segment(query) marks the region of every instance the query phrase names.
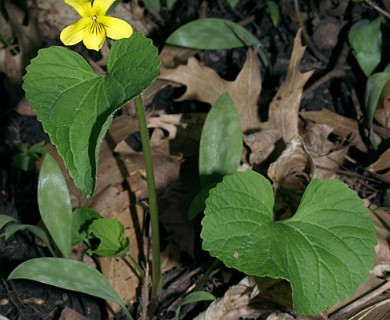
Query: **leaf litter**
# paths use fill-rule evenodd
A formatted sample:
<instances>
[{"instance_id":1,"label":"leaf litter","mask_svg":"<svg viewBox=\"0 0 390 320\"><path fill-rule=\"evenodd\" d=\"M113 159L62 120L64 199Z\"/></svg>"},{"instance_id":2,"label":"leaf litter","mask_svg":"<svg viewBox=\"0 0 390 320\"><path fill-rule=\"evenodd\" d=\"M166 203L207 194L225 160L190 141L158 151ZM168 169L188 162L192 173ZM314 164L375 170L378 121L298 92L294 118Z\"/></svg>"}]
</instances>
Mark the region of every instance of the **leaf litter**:
<instances>
[{"instance_id":1,"label":"leaf litter","mask_svg":"<svg viewBox=\"0 0 390 320\"><path fill-rule=\"evenodd\" d=\"M197 51L165 47L163 66L160 71L160 79L153 91L148 91L146 99L151 102L161 90L172 84L185 86L186 90L176 101L198 100L212 105L222 93L229 93L236 105L240 117L246 148L241 162L250 167L268 167L268 175L275 187L287 189L299 194L313 177L343 179L356 189L366 191L367 201L378 231L377 259L368 281L358 289L354 297L338 304L324 314L313 317L303 317L294 313L282 285L264 286L248 276L236 285L231 285L221 298L211 304L203 314L199 314L196 319L236 319L241 316L271 319L337 319L341 316L352 319L371 319L373 312L388 309L390 296L387 279L390 267L388 211L370 204L376 192L365 189L370 178L389 183L389 150L385 151L376 159L371 159L363 166L364 174L348 174L343 165L351 160L348 155L351 148L355 148L364 153L370 152L361 132L361 122L339 114L326 108L318 111L300 111L303 89L315 71L300 72L305 49L301 42L301 32L297 31L286 77L280 86L269 106L267 122L261 122L258 107L262 92L261 66L256 50L248 48L244 65L234 81L226 81L214 69L207 66L193 56ZM150 259L146 203L147 193L141 152L128 143L138 130L132 107L128 105L124 109L126 114L116 117L101 150L96 195L92 202L85 199L75 187L65 169L64 173L70 189L73 207L88 206L97 210L102 216L118 218L125 227L125 235L130 238L131 245L130 254L140 265L147 266ZM186 212L193 190L185 190L189 185L183 185L181 172L188 159L195 155L205 114L170 114L156 110L149 114L148 125L153 130L152 145L155 163L157 187L159 192L161 221L162 227L167 233L165 250L162 254L164 270L167 274L181 268L183 254L195 257L196 237L193 227L186 217ZM100 258L99 264L103 273L125 302L132 303L138 300L140 304L147 305L147 295L139 296L139 289L148 285L148 279L144 279L131 258L126 257L112 259ZM380 142L389 137L389 93L387 84L375 114L376 124L376 140ZM57 31L52 29L52 18L60 19L53 8L53 3L37 1L38 26L46 39L53 39ZM142 8L138 7L134 4L124 4L144 32L148 33L154 27ZM1 71L10 60L18 73L22 73L24 56L6 56L8 51L0 51ZM14 24L11 29L16 30L23 55L29 55L36 45L23 41L23 35L30 32ZM11 80L20 81L20 75L14 75L6 69L5 73ZM114 316L119 310L117 306L109 304L110 316ZM187 283L182 289L191 291L191 284ZM37 26L28 24L32 34ZM66 24L65 20L54 25ZM377 295L370 295L373 291L377 290ZM11 14L14 9L7 7Z\"/></svg>"}]
</instances>

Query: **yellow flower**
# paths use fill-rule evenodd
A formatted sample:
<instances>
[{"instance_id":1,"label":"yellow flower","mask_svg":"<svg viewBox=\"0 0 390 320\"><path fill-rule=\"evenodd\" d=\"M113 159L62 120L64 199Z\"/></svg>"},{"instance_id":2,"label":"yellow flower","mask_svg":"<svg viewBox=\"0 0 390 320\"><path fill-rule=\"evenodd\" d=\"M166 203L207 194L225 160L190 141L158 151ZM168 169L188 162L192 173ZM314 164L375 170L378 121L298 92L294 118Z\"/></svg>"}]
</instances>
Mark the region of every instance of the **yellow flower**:
<instances>
[{"instance_id":1,"label":"yellow flower","mask_svg":"<svg viewBox=\"0 0 390 320\"><path fill-rule=\"evenodd\" d=\"M95 0L91 2L90 0L65 0L65 3L71 6L83 17L75 23L63 29L60 35L61 40L66 46L74 45L82 41L88 49L99 51L103 45L106 37L117 40L118 39L127 38L131 36L133 32L132 27L126 22L117 18L106 16L105 15L115 0Z\"/></svg>"}]
</instances>

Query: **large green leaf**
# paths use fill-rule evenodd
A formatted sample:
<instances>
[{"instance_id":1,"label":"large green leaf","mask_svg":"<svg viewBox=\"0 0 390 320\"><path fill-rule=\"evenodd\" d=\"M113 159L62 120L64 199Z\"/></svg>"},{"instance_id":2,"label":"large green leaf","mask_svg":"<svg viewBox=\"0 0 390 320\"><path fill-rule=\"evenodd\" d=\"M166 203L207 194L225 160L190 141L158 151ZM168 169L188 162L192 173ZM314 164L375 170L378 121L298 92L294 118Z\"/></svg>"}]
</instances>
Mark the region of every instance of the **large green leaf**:
<instances>
[{"instance_id":1,"label":"large green leaf","mask_svg":"<svg viewBox=\"0 0 390 320\"><path fill-rule=\"evenodd\" d=\"M46 154L44 158L39 176L38 187L38 204L41 217L53 240L65 258L70 258L71 244L72 210L68 188L62 172L55 159L50 154Z\"/></svg>"},{"instance_id":2,"label":"large green leaf","mask_svg":"<svg viewBox=\"0 0 390 320\"><path fill-rule=\"evenodd\" d=\"M223 176L233 173L238 169L242 152L243 144L243 137L241 129L240 120L237 110L233 101L228 94L223 94L215 103L208 114L202 130L200 142L199 157L199 171L202 187L221 181Z\"/></svg>"},{"instance_id":3,"label":"large green leaf","mask_svg":"<svg viewBox=\"0 0 390 320\"><path fill-rule=\"evenodd\" d=\"M9 279L25 279L37 281L46 284L66 289L84 293L107 300L111 300L121 306L128 319L132 319L124 304L104 276L95 269L81 262L68 259L56 258L36 258L25 262L21 264L10 274Z\"/></svg>"},{"instance_id":4,"label":"large green leaf","mask_svg":"<svg viewBox=\"0 0 390 320\"><path fill-rule=\"evenodd\" d=\"M222 261L229 267L233 267L249 275L286 279L291 283L293 303L297 312L305 314L315 314L339 301L352 295L357 286L366 280L375 256L376 233L373 223L368 217L368 211L364 206L363 201L346 185L336 180L313 180L307 188L295 215L290 219L282 221L274 221L273 216L274 195L271 185L264 177L252 171L244 171L227 177L211 191L206 203L205 216L202 221L203 229L201 235L203 239L203 248Z\"/></svg>"},{"instance_id":5,"label":"large green leaf","mask_svg":"<svg viewBox=\"0 0 390 320\"><path fill-rule=\"evenodd\" d=\"M356 22L351 28L348 34L349 41L353 51L353 53L359 65L367 77L370 76L375 69L379 64L381 59L382 43L382 36L380 28L383 18L380 16L373 21L365 19Z\"/></svg>"},{"instance_id":6,"label":"large green leaf","mask_svg":"<svg viewBox=\"0 0 390 320\"><path fill-rule=\"evenodd\" d=\"M205 50L215 50L236 48L246 46L256 46L260 44L259 40L254 35L244 28L234 22L217 18L209 18L205 19L201 19L190 22L181 27L171 34L166 41L167 44Z\"/></svg>"},{"instance_id":7,"label":"large green leaf","mask_svg":"<svg viewBox=\"0 0 390 320\"><path fill-rule=\"evenodd\" d=\"M53 144L55 144L76 185L87 197L91 197L95 189L99 150L103 138L112 120L112 114L126 102L138 95L151 84L158 74L159 60L156 49L149 40L140 33L135 33L130 38L118 40L112 45L107 65L107 74L96 74L87 62L78 54L64 47L52 47L40 50L38 55L27 68L27 72L23 79L26 95Z\"/></svg>"}]
</instances>

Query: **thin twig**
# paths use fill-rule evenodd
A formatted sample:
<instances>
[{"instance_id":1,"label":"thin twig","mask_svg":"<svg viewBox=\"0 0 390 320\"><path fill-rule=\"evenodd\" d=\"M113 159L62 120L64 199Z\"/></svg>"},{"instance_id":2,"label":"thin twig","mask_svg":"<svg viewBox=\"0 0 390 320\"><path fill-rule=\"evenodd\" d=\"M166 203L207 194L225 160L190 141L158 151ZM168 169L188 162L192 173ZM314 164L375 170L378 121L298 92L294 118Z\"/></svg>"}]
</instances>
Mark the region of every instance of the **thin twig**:
<instances>
[{"instance_id":1,"label":"thin twig","mask_svg":"<svg viewBox=\"0 0 390 320\"><path fill-rule=\"evenodd\" d=\"M324 61L324 62L328 61L328 58L320 52L311 40L310 36L307 33L300 12L299 7L298 0L294 0L294 6L296 13L299 25L302 30L302 33L305 39L307 45L309 49L320 61Z\"/></svg>"},{"instance_id":2,"label":"thin twig","mask_svg":"<svg viewBox=\"0 0 390 320\"><path fill-rule=\"evenodd\" d=\"M377 5L377 4L370 0L365 0L365 4L366 3L374 9L378 11L380 13L386 17L390 19L390 13L389 13Z\"/></svg>"},{"instance_id":3,"label":"thin twig","mask_svg":"<svg viewBox=\"0 0 390 320\"><path fill-rule=\"evenodd\" d=\"M316 81L310 87L303 91L302 98L304 98L315 91L317 89L325 83L335 78L342 78L346 76L346 72L344 70L340 69L336 69L327 73Z\"/></svg>"}]
</instances>

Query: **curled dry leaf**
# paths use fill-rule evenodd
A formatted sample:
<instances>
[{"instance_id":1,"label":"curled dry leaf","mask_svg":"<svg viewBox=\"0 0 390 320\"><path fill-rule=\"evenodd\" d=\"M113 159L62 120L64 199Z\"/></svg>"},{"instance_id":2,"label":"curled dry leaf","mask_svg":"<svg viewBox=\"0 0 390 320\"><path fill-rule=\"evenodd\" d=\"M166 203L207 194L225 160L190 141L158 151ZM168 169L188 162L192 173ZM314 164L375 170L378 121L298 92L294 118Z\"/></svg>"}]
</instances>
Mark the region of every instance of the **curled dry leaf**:
<instances>
[{"instance_id":1,"label":"curled dry leaf","mask_svg":"<svg viewBox=\"0 0 390 320\"><path fill-rule=\"evenodd\" d=\"M182 65L174 69L160 68L160 79L166 80L185 85L187 88L186 92L178 100L186 100L193 99L213 105L220 96L224 93L228 93L235 103L241 120L241 125L243 132L254 129L259 128L260 124L257 101L261 90L261 85L260 66L256 51L252 49L248 49L246 62L237 77L234 81L227 81L223 79L212 69L199 63L194 57L189 57L187 65Z\"/></svg>"},{"instance_id":2,"label":"curled dry leaf","mask_svg":"<svg viewBox=\"0 0 390 320\"><path fill-rule=\"evenodd\" d=\"M269 166L268 173L269 178L272 179L275 189L280 187L293 190L301 190L303 191L312 178L314 171L314 164L312 159L304 147L302 138L296 137L289 143L278 159Z\"/></svg>"},{"instance_id":3,"label":"curled dry leaf","mask_svg":"<svg viewBox=\"0 0 390 320\"><path fill-rule=\"evenodd\" d=\"M207 310L198 315L194 320L224 319L225 320L234 320L242 318L257 318L264 314L267 310L259 308L252 304L251 303L252 299L256 297L259 293L256 281L254 278L246 277L238 284L229 288L225 293L224 297L216 300L209 306Z\"/></svg>"},{"instance_id":4,"label":"curled dry leaf","mask_svg":"<svg viewBox=\"0 0 390 320\"><path fill-rule=\"evenodd\" d=\"M350 144L356 146L360 150L364 152L368 151L368 150L360 135L359 130L359 125L357 121L352 119L347 118L338 114L327 109L324 109L320 111L313 111L299 112L304 119L312 121L319 124L323 124L333 128L333 132L345 140L349 140Z\"/></svg>"},{"instance_id":5,"label":"curled dry leaf","mask_svg":"<svg viewBox=\"0 0 390 320\"><path fill-rule=\"evenodd\" d=\"M336 172L339 168L346 155L348 150L348 146L339 145L335 144L328 139L329 135L333 132L333 128L325 124L318 124L309 122L306 127L305 135L303 136L305 148L310 155L311 155L316 169L314 177L325 179L333 178Z\"/></svg>"},{"instance_id":6,"label":"curled dry leaf","mask_svg":"<svg viewBox=\"0 0 390 320\"><path fill-rule=\"evenodd\" d=\"M382 153L378 160L369 166L368 170L374 174L377 178L388 183L390 183L390 149L388 149L383 153Z\"/></svg>"},{"instance_id":7,"label":"curled dry leaf","mask_svg":"<svg viewBox=\"0 0 390 320\"><path fill-rule=\"evenodd\" d=\"M247 146L252 150L249 156L249 162L252 164L257 164L261 163L268 158L269 155L274 151L275 147L275 143L281 138L281 133L279 129L267 129L246 135L244 135L244 141Z\"/></svg>"},{"instance_id":8,"label":"curled dry leaf","mask_svg":"<svg viewBox=\"0 0 390 320\"><path fill-rule=\"evenodd\" d=\"M305 132L303 136L304 141L306 150L310 153L311 156L316 157L323 156L329 154L336 146L328 139L329 135L333 132L333 128L325 124L308 123L305 129Z\"/></svg>"},{"instance_id":9,"label":"curled dry leaf","mask_svg":"<svg viewBox=\"0 0 390 320\"><path fill-rule=\"evenodd\" d=\"M338 170L348 152L348 148L344 146L344 148L331 152L326 155L321 156L317 157L313 157L313 162L315 166L315 173L313 177L316 177L322 179L327 179L334 178L337 170Z\"/></svg>"}]
</instances>

